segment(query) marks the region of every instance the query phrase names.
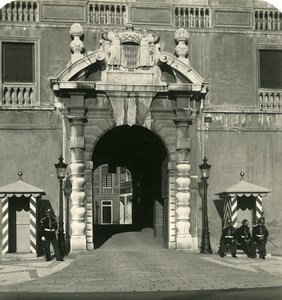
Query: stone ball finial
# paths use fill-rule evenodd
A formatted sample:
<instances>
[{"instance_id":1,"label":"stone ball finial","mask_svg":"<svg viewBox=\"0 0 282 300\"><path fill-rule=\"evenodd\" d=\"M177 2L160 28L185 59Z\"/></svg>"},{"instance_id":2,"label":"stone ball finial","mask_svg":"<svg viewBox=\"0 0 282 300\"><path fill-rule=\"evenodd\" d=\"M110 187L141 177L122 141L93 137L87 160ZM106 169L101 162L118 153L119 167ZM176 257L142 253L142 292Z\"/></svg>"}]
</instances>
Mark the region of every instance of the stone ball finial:
<instances>
[{"instance_id":1,"label":"stone ball finial","mask_svg":"<svg viewBox=\"0 0 282 300\"><path fill-rule=\"evenodd\" d=\"M83 28L81 25L82 24L76 23L74 23L70 28L70 34L73 36L77 36L81 37L84 33L84 29Z\"/></svg>"},{"instance_id":2,"label":"stone ball finial","mask_svg":"<svg viewBox=\"0 0 282 300\"><path fill-rule=\"evenodd\" d=\"M245 173L244 172L240 172L241 180L244 180L244 177Z\"/></svg>"},{"instance_id":3,"label":"stone ball finial","mask_svg":"<svg viewBox=\"0 0 282 300\"><path fill-rule=\"evenodd\" d=\"M178 43L180 41L184 41L186 42L188 40L189 36L188 31L183 28L179 28L175 33L175 39Z\"/></svg>"},{"instance_id":4,"label":"stone ball finial","mask_svg":"<svg viewBox=\"0 0 282 300\"><path fill-rule=\"evenodd\" d=\"M188 58L188 53L189 47L187 46L189 34L188 33L184 28L179 28L175 33L175 40L177 41L177 45L175 49L175 52L178 58L185 63L185 64L190 65L190 62Z\"/></svg>"},{"instance_id":5,"label":"stone ball finial","mask_svg":"<svg viewBox=\"0 0 282 300\"><path fill-rule=\"evenodd\" d=\"M84 45L81 39L82 35L84 34L84 30L80 23L75 23L71 26L70 31L70 33L73 38L72 42L70 44L70 48L72 52L71 59L71 63L73 63L77 61L83 57L84 47Z\"/></svg>"},{"instance_id":6,"label":"stone ball finial","mask_svg":"<svg viewBox=\"0 0 282 300\"><path fill-rule=\"evenodd\" d=\"M19 180L22 180L23 172L21 171L18 172Z\"/></svg>"}]
</instances>

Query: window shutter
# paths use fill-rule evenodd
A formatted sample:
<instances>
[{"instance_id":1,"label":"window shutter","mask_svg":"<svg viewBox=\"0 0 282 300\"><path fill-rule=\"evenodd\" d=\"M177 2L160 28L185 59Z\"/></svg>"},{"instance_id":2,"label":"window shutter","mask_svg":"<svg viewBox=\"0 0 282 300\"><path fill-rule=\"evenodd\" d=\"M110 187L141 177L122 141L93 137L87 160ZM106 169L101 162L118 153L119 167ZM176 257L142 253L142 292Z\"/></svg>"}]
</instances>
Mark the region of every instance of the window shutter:
<instances>
[{"instance_id":1,"label":"window shutter","mask_svg":"<svg viewBox=\"0 0 282 300\"><path fill-rule=\"evenodd\" d=\"M20 43L4 42L3 45L2 57L3 73L3 82L33 83L34 81L34 44L30 43Z\"/></svg>"},{"instance_id":2,"label":"window shutter","mask_svg":"<svg viewBox=\"0 0 282 300\"><path fill-rule=\"evenodd\" d=\"M260 50L260 88L277 89L282 89L282 51L280 50Z\"/></svg>"}]
</instances>

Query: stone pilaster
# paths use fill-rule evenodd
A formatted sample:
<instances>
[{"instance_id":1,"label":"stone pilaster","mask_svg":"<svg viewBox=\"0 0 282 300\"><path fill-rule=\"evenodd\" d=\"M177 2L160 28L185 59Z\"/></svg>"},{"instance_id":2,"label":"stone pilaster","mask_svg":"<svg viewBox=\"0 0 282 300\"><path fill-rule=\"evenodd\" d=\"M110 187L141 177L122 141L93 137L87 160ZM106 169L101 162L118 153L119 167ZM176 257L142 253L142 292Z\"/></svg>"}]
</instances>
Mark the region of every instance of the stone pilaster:
<instances>
[{"instance_id":1,"label":"stone pilaster","mask_svg":"<svg viewBox=\"0 0 282 300\"><path fill-rule=\"evenodd\" d=\"M176 118L174 122L176 126L177 134L177 158L176 169L177 173L176 178L176 249L192 249L192 237L190 233L190 207L189 203L190 197L190 167L189 158L190 146L191 142L189 136L189 127L192 123L191 113L191 109L187 108L177 108L175 110Z\"/></svg>"},{"instance_id":2,"label":"stone pilaster","mask_svg":"<svg viewBox=\"0 0 282 300\"><path fill-rule=\"evenodd\" d=\"M70 167L72 187L72 191L70 196L71 200L71 251L76 250L86 250L86 219L85 196L85 192L84 157L84 126L85 118L84 95L71 95L70 105L68 108L70 112L69 119L71 127L70 140Z\"/></svg>"},{"instance_id":3,"label":"stone pilaster","mask_svg":"<svg viewBox=\"0 0 282 300\"><path fill-rule=\"evenodd\" d=\"M93 172L93 161L87 161L85 167L85 178L86 182L85 189L86 199L85 197L86 218L86 244L87 250L93 250L94 248L93 235L93 190L92 192L93 186L93 180L92 176Z\"/></svg>"}]
</instances>

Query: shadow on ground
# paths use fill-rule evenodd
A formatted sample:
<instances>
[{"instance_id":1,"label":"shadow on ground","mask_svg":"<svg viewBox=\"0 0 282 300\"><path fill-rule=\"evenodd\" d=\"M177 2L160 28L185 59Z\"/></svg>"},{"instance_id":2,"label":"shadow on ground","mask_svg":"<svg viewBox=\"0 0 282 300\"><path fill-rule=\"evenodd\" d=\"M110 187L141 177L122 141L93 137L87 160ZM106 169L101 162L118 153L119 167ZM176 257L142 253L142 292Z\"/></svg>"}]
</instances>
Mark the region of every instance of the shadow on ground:
<instances>
[{"instance_id":1,"label":"shadow on ground","mask_svg":"<svg viewBox=\"0 0 282 300\"><path fill-rule=\"evenodd\" d=\"M128 232L139 232L143 229L134 225L95 225L94 228L94 241L95 249L99 248L108 240L114 235L121 233Z\"/></svg>"}]
</instances>

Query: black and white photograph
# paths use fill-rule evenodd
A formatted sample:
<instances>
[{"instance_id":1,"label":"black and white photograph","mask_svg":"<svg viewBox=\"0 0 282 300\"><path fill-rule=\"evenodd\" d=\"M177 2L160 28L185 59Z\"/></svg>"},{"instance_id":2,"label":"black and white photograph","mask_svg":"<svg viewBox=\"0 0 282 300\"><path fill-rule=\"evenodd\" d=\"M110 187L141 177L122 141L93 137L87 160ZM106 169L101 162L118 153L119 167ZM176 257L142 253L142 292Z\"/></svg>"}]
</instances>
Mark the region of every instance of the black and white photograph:
<instances>
[{"instance_id":1,"label":"black and white photograph","mask_svg":"<svg viewBox=\"0 0 282 300\"><path fill-rule=\"evenodd\" d=\"M0 300L186 300L209 299L282 300L282 145L282 12L282 1L259 0L0 0Z\"/></svg>"}]
</instances>

